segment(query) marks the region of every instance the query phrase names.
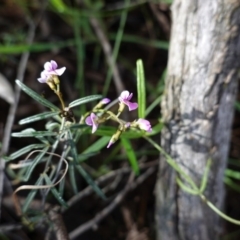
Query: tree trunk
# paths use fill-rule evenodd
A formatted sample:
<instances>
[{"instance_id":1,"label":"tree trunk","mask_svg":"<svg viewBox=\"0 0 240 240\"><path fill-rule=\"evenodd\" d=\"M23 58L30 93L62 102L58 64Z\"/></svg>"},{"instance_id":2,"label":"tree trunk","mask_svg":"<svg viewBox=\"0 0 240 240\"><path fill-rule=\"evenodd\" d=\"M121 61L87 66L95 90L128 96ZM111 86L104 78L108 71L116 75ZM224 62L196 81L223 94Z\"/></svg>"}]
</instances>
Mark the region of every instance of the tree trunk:
<instances>
[{"instance_id":1,"label":"tree trunk","mask_svg":"<svg viewBox=\"0 0 240 240\"><path fill-rule=\"evenodd\" d=\"M175 0L172 6L172 14L173 22L170 47L168 67L164 97L162 103L162 113L165 124L161 139L162 147L199 186L208 158L212 159L212 163L205 195L213 204L222 210L224 201L224 191L223 176L227 161L232 120L234 111L233 107L237 89L237 81L240 62L240 0ZM197 240L216 240L221 232L220 219L198 196L191 195L183 191L176 183L176 173L167 164L163 156L161 156L159 174L156 187L156 207L157 239L166 240L184 239Z\"/></svg>"}]
</instances>

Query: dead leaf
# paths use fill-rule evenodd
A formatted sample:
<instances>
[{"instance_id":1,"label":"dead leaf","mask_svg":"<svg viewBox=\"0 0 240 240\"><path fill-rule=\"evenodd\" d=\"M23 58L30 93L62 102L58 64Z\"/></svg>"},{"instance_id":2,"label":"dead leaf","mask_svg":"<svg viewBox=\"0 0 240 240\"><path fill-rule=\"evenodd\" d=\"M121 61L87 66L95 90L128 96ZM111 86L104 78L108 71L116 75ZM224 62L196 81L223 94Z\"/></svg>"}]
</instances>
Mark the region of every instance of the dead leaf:
<instances>
[{"instance_id":1,"label":"dead leaf","mask_svg":"<svg viewBox=\"0 0 240 240\"><path fill-rule=\"evenodd\" d=\"M14 102L14 92L12 87L8 80L7 80L5 76L0 73L0 97L10 104L13 104Z\"/></svg>"}]
</instances>

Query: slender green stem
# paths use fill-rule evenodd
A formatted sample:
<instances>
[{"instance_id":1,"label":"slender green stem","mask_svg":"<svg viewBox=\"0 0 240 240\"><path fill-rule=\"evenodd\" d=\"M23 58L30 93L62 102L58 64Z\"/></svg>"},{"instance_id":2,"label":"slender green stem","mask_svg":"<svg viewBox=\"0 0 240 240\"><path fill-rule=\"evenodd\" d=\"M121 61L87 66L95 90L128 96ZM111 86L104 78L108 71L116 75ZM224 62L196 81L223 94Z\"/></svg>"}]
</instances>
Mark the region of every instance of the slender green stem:
<instances>
[{"instance_id":1,"label":"slender green stem","mask_svg":"<svg viewBox=\"0 0 240 240\"><path fill-rule=\"evenodd\" d=\"M239 225L240 225L240 220L237 220L230 217L225 214L221 211L213 204L207 199L206 198L205 196L201 194L200 196L203 201L216 213L224 219L234 224Z\"/></svg>"},{"instance_id":2,"label":"slender green stem","mask_svg":"<svg viewBox=\"0 0 240 240\"><path fill-rule=\"evenodd\" d=\"M199 191L198 188L192 179L182 170L179 166L171 157L171 156L166 153L158 144L148 137L147 136L143 136L146 140L150 142L159 152L165 156L166 160L171 167L181 175L183 176L186 181L190 184L194 191Z\"/></svg>"}]
</instances>

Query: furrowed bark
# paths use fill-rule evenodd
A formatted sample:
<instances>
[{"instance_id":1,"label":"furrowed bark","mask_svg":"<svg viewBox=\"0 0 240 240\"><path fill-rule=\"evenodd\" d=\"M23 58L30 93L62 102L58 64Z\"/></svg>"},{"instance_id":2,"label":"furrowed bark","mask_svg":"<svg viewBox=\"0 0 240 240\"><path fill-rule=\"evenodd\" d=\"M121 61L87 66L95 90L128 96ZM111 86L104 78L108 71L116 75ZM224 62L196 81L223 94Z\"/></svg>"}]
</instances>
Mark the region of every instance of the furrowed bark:
<instances>
[{"instance_id":1,"label":"furrowed bark","mask_svg":"<svg viewBox=\"0 0 240 240\"><path fill-rule=\"evenodd\" d=\"M204 195L218 207L223 210L224 196L223 176L227 161L234 103L237 90L237 84L240 61L240 0L175 0L172 6L172 16L173 20L168 67L164 97L162 103L162 114L165 125L161 139L162 146L181 167L199 186L208 158L212 159L212 164L208 180L208 185ZM176 174L166 162L162 155L160 161L159 174L156 186L156 207L157 239L166 240L184 239L199 240L217 239L222 229L220 219L199 197L188 194L176 185Z\"/></svg>"}]
</instances>

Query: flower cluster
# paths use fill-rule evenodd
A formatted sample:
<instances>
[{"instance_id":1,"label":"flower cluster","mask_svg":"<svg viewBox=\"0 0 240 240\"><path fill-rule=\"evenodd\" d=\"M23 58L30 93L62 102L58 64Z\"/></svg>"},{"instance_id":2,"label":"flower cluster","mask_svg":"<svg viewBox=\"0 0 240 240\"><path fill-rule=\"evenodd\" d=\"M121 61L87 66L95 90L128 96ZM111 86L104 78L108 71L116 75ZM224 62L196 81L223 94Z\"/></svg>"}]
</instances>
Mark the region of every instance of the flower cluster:
<instances>
[{"instance_id":1,"label":"flower cluster","mask_svg":"<svg viewBox=\"0 0 240 240\"><path fill-rule=\"evenodd\" d=\"M152 130L150 122L148 120L140 118L136 121L131 122L133 123L127 122L127 123L122 120L121 121L118 117L124 109L126 105L130 111L134 110L138 108L138 104L134 102L129 102L132 98L133 94L126 90L120 94L120 95L118 99L119 101L119 105L118 114L116 115L107 111L105 112L110 115L107 119L104 115L104 118L100 112L99 116L93 112L98 112L97 109L99 107L95 107L89 116L85 119L85 123L90 126L92 126L92 133L96 132L97 129L99 125L99 123L104 122L110 118L120 123L119 127L117 131L111 138L107 146L107 148L108 148L119 139L120 135L129 128L133 127L134 128L138 128L147 132L151 132ZM110 100L106 98L100 102L97 106L103 106L103 104L106 104L110 102Z\"/></svg>"},{"instance_id":2,"label":"flower cluster","mask_svg":"<svg viewBox=\"0 0 240 240\"><path fill-rule=\"evenodd\" d=\"M138 103L131 101L133 94L126 90L121 93L118 98L119 102L118 114L114 114L113 112L102 109L102 107L110 102L110 99L106 98L102 99L92 110L90 113L86 113L84 117L86 125L92 126L92 133L96 132L99 124L111 119L119 123L118 129L114 135L111 138L106 148L108 148L117 141L123 132L130 128L137 128L143 130L147 132L151 132L152 130L150 122L148 120L140 118L132 122L126 122L119 117L127 105L129 111L132 111L138 108ZM41 73L41 77L37 79L41 83L47 83L52 90L57 94L62 105L62 109L65 110L65 105L60 90L60 86L59 88L60 82L58 76L62 75L66 69L66 67L58 68L56 61L50 60L52 61L44 63L44 69Z\"/></svg>"},{"instance_id":3,"label":"flower cluster","mask_svg":"<svg viewBox=\"0 0 240 240\"><path fill-rule=\"evenodd\" d=\"M58 64L53 60L49 61L51 62L46 62L44 65L44 69L41 73L41 77L37 80L41 83L47 83L50 87L51 89L55 89L55 85L58 85L59 83L58 75L59 76L61 76L64 72L66 69L66 67L63 67L58 69Z\"/></svg>"}]
</instances>

